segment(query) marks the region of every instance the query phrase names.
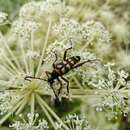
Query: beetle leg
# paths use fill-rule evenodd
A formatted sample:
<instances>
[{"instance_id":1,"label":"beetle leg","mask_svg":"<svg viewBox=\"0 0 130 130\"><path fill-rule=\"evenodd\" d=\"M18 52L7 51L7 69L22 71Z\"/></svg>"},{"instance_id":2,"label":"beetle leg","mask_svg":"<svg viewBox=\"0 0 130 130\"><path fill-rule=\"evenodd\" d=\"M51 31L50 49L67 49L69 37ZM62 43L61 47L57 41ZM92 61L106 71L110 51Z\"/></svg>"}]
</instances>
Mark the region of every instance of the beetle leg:
<instances>
[{"instance_id":1,"label":"beetle leg","mask_svg":"<svg viewBox=\"0 0 130 130\"><path fill-rule=\"evenodd\" d=\"M52 89L54 94L57 101L59 101L59 98L54 89L52 85L50 86Z\"/></svg>"},{"instance_id":2,"label":"beetle leg","mask_svg":"<svg viewBox=\"0 0 130 130\"><path fill-rule=\"evenodd\" d=\"M67 84L66 88L67 86L67 92L69 95L69 81L65 78L61 76L61 77Z\"/></svg>"},{"instance_id":3,"label":"beetle leg","mask_svg":"<svg viewBox=\"0 0 130 130\"><path fill-rule=\"evenodd\" d=\"M68 50L72 49L72 41L70 39L71 47L65 50L63 59L64 61L67 60L67 54Z\"/></svg>"},{"instance_id":4,"label":"beetle leg","mask_svg":"<svg viewBox=\"0 0 130 130\"><path fill-rule=\"evenodd\" d=\"M72 69L76 68L83 65L84 64L88 62L89 61L85 61L83 62L82 62L73 66Z\"/></svg>"},{"instance_id":5,"label":"beetle leg","mask_svg":"<svg viewBox=\"0 0 130 130\"><path fill-rule=\"evenodd\" d=\"M72 69L76 68L83 65L84 64L88 62L90 62L98 60L99 59L93 59L95 60L90 60L84 61L80 63L73 66Z\"/></svg>"},{"instance_id":6,"label":"beetle leg","mask_svg":"<svg viewBox=\"0 0 130 130\"><path fill-rule=\"evenodd\" d=\"M46 74L48 78L50 77L51 73L49 71L45 71Z\"/></svg>"},{"instance_id":7,"label":"beetle leg","mask_svg":"<svg viewBox=\"0 0 130 130\"><path fill-rule=\"evenodd\" d=\"M24 80L31 81L29 78L30 78L30 76L26 76L25 78L24 76ZM32 77L31 76L31 78L32 78Z\"/></svg>"},{"instance_id":8,"label":"beetle leg","mask_svg":"<svg viewBox=\"0 0 130 130\"><path fill-rule=\"evenodd\" d=\"M58 91L58 95L59 95L63 87L61 80L58 78L57 79L60 84L60 87Z\"/></svg>"},{"instance_id":9,"label":"beetle leg","mask_svg":"<svg viewBox=\"0 0 130 130\"><path fill-rule=\"evenodd\" d=\"M66 58L68 50L72 49L72 45L71 47L65 50L63 59L64 61L67 60L67 56Z\"/></svg>"},{"instance_id":10,"label":"beetle leg","mask_svg":"<svg viewBox=\"0 0 130 130\"><path fill-rule=\"evenodd\" d=\"M42 78L35 77L31 76L27 76L23 79L30 81L32 81L29 79L37 79L46 81L48 81Z\"/></svg>"}]
</instances>

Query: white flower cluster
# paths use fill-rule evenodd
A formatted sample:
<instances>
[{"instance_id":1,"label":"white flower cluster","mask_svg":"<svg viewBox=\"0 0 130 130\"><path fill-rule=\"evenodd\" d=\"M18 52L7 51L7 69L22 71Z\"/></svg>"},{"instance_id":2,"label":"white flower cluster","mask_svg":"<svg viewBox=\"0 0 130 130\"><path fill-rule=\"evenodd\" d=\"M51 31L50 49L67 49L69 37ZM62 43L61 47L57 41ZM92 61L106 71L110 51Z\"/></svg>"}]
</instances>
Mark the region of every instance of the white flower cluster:
<instances>
[{"instance_id":1,"label":"white flower cluster","mask_svg":"<svg viewBox=\"0 0 130 130\"><path fill-rule=\"evenodd\" d=\"M48 124L46 120L45 119L39 120L38 121L39 114L32 114L30 113L27 115L28 121L25 120L22 116L23 115L20 115L23 121L15 121L15 123L9 126L12 128L16 130L43 130L48 128Z\"/></svg>"},{"instance_id":2,"label":"white flower cluster","mask_svg":"<svg viewBox=\"0 0 130 130\"><path fill-rule=\"evenodd\" d=\"M26 4L21 7L19 15L21 18L28 19L34 19L35 17L39 17L38 14L39 11L40 13L40 8L41 2L37 2L34 1L30 2Z\"/></svg>"},{"instance_id":3,"label":"white flower cluster","mask_svg":"<svg viewBox=\"0 0 130 130\"><path fill-rule=\"evenodd\" d=\"M86 40L87 38L87 42L91 44L95 43L97 44L101 43L100 44L104 43L109 44L110 42L110 35L109 33L105 28L100 22L89 21L87 22L82 25L83 27L83 33L84 31L83 36Z\"/></svg>"},{"instance_id":4,"label":"white flower cluster","mask_svg":"<svg viewBox=\"0 0 130 130\"><path fill-rule=\"evenodd\" d=\"M84 117L79 117L79 116L75 114L71 115L73 114L68 114L70 115L66 116L66 120L65 118L64 122L68 127L69 129L74 130L94 130L89 124L86 118ZM57 123L56 122L57 128L57 130L65 130L61 127L63 126L61 125Z\"/></svg>"},{"instance_id":5,"label":"white flower cluster","mask_svg":"<svg viewBox=\"0 0 130 130\"><path fill-rule=\"evenodd\" d=\"M111 64L108 64L104 66L104 69L102 69L102 73L103 72L101 77L102 78L97 81L99 83L94 82L96 83L94 83L92 78L92 82L89 82L89 85L91 85L96 88L99 89L113 89L118 90L118 89L123 87L121 86L125 86L126 87L127 82L126 80L129 75L128 74L128 73L123 70L116 72L113 70L112 71Z\"/></svg>"},{"instance_id":6,"label":"white flower cluster","mask_svg":"<svg viewBox=\"0 0 130 130\"><path fill-rule=\"evenodd\" d=\"M88 43L89 44L93 44L93 43L97 44L101 43L100 44L104 43L108 44L110 41L110 35L109 33L105 28L100 22L88 21L85 23L81 24L74 20L70 19L60 19L60 23L57 23L54 27L53 29L57 36L60 40L70 40L70 39L76 43L84 41Z\"/></svg>"},{"instance_id":7,"label":"white flower cluster","mask_svg":"<svg viewBox=\"0 0 130 130\"><path fill-rule=\"evenodd\" d=\"M22 37L26 39L30 39L30 34L38 30L40 28L39 33L43 31L46 27L46 21L48 24L48 19L50 22L50 18L52 22L56 17L57 15L58 17L63 14L64 14L66 9L65 6L64 2L63 2L59 0L48 0L44 1L34 2L30 2L24 5L21 9L19 15L19 19L13 23L12 29L13 29L15 33L20 35L20 37Z\"/></svg>"},{"instance_id":8,"label":"white flower cluster","mask_svg":"<svg viewBox=\"0 0 130 130\"><path fill-rule=\"evenodd\" d=\"M36 59L40 57L40 54L38 52L30 50L28 50L26 56L29 58Z\"/></svg>"},{"instance_id":9,"label":"white flower cluster","mask_svg":"<svg viewBox=\"0 0 130 130\"><path fill-rule=\"evenodd\" d=\"M48 16L46 17L47 19L51 17L51 18L55 18L57 14L57 16L59 16L63 14L65 14L66 10L65 3L60 0L48 0L44 1L34 2L30 2L26 4L21 8L20 13L20 17L22 17L28 19L33 19L38 20L44 17L44 16ZM42 21L44 20L46 19L42 19Z\"/></svg>"},{"instance_id":10,"label":"white flower cluster","mask_svg":"<svg viewBox=\"0 0 130 130\"><path fill-rule=\"evenodd\" d=\"M43 3L42 3L40 7L41 11L45 12L48 16L50 14L57 15L61 15L61 14L66 12L66 10L65 3L63 1L59 0L47 0Z\"/></svg>"},{"instance_id":11,"label":"white flower cluster","mask_svg":"<svg viewBox=\"0 0 130 130\"><path fill-rule=\"evenodd\" d=\"M66 42L64 45L63 41L57 41L57 40L53 43L52 43L47 47L46 52L47 56L45 60L47 61L51 61L52 58L53 62L55 57L54 52L57 53L59 58L63 59L63 55L65 50L71 47L71 46L70 42Z\"/></svg>"},{"instance_id":12,"label":"white flower cluster","mask_svg":"<svg viewBox=\"0 0 130 130\"><path fill-rule=\"evenodd\" d=\"M8 22L7 21L8 14L3 12L0 12L0 25L6 23L4 22Z\"/></svg>"},{"instance_id":13,"label":"white flower cluster","mask_svg":"<svg viewBox=\"0 0 130 130\"><path fill-rule=\"evenodd\" d=\"M19 98L16 94L14 96L13 92L2 92L4 93L0 93L0 115L4 115L7 111L8 112L14 107L15 103Z\"/></svg>"},{"instance_id":14,"label":"white flower cluster","mask_svg":"<svg viewBox=\"0 0 130 130\"><path fill-rule=\"evenodd\" d=\"M76 21L75 20L62 18L61 20L60 18L60 22L56 24L55 25L53 28L54 31L59 40L61 40L66 41L71 40L75 42L81 41L82 37L82 32L81 25Z\"/></svg>"},{"instance_id":15,"label":"white flower cluster","mask_svg":"<svg viewBox=\"0 0 130 130\"><path fill-rule=\"evenodd\" d=\"M40 23L38 23L34 21L30 20L19 19L13 23L12 26L13 32L14 32L19 35L19 36L24 38L25 40L30 38L32 33L33 33L39 29L40 27Z\"/></svg>"},{"instance_id":16,"label":"white flower cluster","mask_svg":"<svg viewBox=\"0 0 130 130\"><path fill-rule=\"evenodd\" d=\"M24 81L24 78L26 74L22 73L20 73L18 74L13 76L9 78L8 82L7 80L8 86L4 86L7 88L10 87L14 88L18 88L23 87L25 79Z\"/></svg>"},{"instance_id":17,"label":"white flower cluster","mask_svg":"<svg viewBox=\"0 0 130 130\"><path fill-rule=\"evenodd\" d=\"M128 93L128 90L127 85L129 85L129 83L127 83L128 73L122 70L117 72L113 71L110 65L110 64L105 66L104 73L102 73L102 77L100 74L101 77L98 76L96 81L96 78L92 78L90 82L88 80L88 84L92 87L96 89L95 92L95 97L97 97L96 102L92 105L97 108L95 109L98 111L106 111L110 110L117 114L118 112L120 113L125 112L123 113L128 113L129 109L128 111L127 101L128 103L128 96L126 96L126 93ZM116 109L117 108L121 111L116 111ZM115 116L114 114L113 118Z\"/></svg>"},{"instance_id":18,"label":"white flower cluster","mask_svg":"<svg viewBox=\"0 0 130 130\"><path fill-rule=\"evenodd\" d=\"M100 60L96 57L97 51L103 55L106 53L110 45L110 35L109 33L101 22L91 20L91 21L82 22L82 19L80 22L72 18L66 18L66 9L65 3L61 0L45 0L40 2L33 1L26 4L21 8L19 17L12 25L12 32L8 35L12 36L14 31L20 37L16 37L13 44L8 44L8 40L0 33L0 41L2 44L0 52L0 85L1 89L0 98L0 114L3 116L0 120L0 125L7 120L12 113L17 115L23 111L23 115L30 106L31 115L29 112L28 116L22 121L17 121L9 127L11 127L17 130L43 130L48 128L48 123L43 119L38 121L38 114L31 114L37 111L40 113L43 112L54 129L56 129L55 122L58 130L65 130L69 129L74 130L93 130L85 118L77 116L76 114L67 116L65 120L62 121L48 104L50 104L50 97L54 97L54 91L50 88L53 87L57 94L61 84L57 80L52 87L48 86L49 77L44 71L51 71L48 69L53 69L52 65L56 57L54 51L57 55L59 60L63 61L63 56L66 49L71 47L73 48L67 52L67 57L74 56L80 56L81 58L80 63L87 61L87 62L75 70L75 74L71 70L67 77L70 83L69 89L71 93L69 98L85 99L85 103L88 100L97 111L105 111L107 117L107 111L111 111L111 116L115 117L119 113L123 112L128 113L128 100L127 93L130 86L130 82L126 82L129 75L123 70L115 72L110 65L102 65ZM0 23L4 22L7 18L7 14L0 14ZM65 89L63 87L63 90L58 97L66 97L66 93L63 93ZM113 32L117 33L119 29L118 25ZM125 35L125 30L122 31L118 37L122 34ZM85 97L89 96L89 91L92 97L86 98ZM84 100L80 100L81 104ZM28 40L27 42L22 39ZM126 28L127 26L122 27Z\"/></svg>"}]
</instances>

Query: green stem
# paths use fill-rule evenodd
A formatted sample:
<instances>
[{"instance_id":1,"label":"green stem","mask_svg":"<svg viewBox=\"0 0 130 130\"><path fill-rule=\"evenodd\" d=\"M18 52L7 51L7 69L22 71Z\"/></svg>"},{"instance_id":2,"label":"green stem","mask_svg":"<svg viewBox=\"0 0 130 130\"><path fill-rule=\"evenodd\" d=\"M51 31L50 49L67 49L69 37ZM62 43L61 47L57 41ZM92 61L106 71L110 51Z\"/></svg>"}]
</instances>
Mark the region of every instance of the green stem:
<instances>
[{"instance_id":1,"label":"green stem","mask_svg":"<svg viewBox=\"0 0 130 130\"><path fill-rule=\"evenodd\" d=\"M12 62L8 57L7 55L3 53L4 54L2 54L4 59L5 59L6 63L8 66L8 68L11 68L9 69L17 73L18 74L19 74L19 70L18 69Z\"/></svg>"},{"instance_id":2,"label":"green stem","mask_svg":"<svg viewBox=\"0 0 130 130\"><path fill-rule=\"evenodd\" d=\"M34 114L35 110L35 95L33 93L31 96L31 114L35 115Z\"/></svg>"},{"instance_id":3,"label":"green stem","mask_svg":"<svg viewBox=\"0 0 130 130\"><path fill-rule=\"evenodd\" d=\"M28 74L29 73L29 69L28 65L27 61L28 62L26 58L25 50L24 49L23 42L19 37L19 41L20 49L22 54L22 58L24 59L22 59L24 64L26 73Z\"/></svg>"},{"instance_id":4,"label":"green stem","mask_svg":"<svg viewBox=\"0 0 130 130\"><path fill-rule=\"evenodd\" d=\"M75 82L80 89L84 89L83 88L80 83L75 76L73 78Z\"/></svg>"},{"instance_id":5,"label":"green stem","mask_svg":"<svg viewBox=\"0 0 130 130\"><path fill-rule=\"evenodd\" d=\"M48 40L49 35L52 23L51 19L49 22L49 23L46 36L43 48L41 57L40 58L39 64L37 69L35 77L36 76L37 77L39 73L42 62L42 61L44 57L45 51L47 46Z\"/></svg>"},{"instance_id":6,"label":"green stem","mask_svg":"<svg viewBox=\"0 0 130 130\"><path fill-rule=\"evenodd\" d=\"M82 53L86 48L89 44L90 43L86 43L80 50L80 53Z\"/></svg>"},{"instance_id":7,"label":"green stem","mask_svg":"<svg viewBox=\"0 0 130 130\"><path fill-rule=\"evenodd\" d=\"M113 90L113 92L116 91L117 91L128 96L128 94L129 90L124 89L126 90L119 89L121 90L109 89L104 90L92 89L71 89L72 97L76 97L76 96L78 97L82 97L94 95L96 96L97 95L98 96L107 94L112 92Z\"/></svg>"},{"instance_id":8,"label":"green stem","mask_svg":"<svg viewBox=\"0 0 130 130\"><path fill-rule=\"evenodd\" d=\"M44 106L41 101L42 100L38 98L41 96L38 97L37 95L36 98L43 111L52 125L54 128L56 130L56 126L52 118Z\"/></svg>"},{"instance_id":9,"label":"green stem","mask_svg":"<svg viewBox=\"0 0 130 130\"><path fill-rule=\"evenodd\" d=\"M16 57L8 45L6 40L2 34L3 33L0 33L0 37L1 37L5 47L9 53L10 55L13 59L17 66L19 70L19 71L24 72L20 65L20 64Z\"/></svg>"},{"instance_id":10,"label":"green stem","mask_svg":"<svg viewBox=\"0 0 130 130\"><path fill-rule=\"evenodd\" d=\"M31 74L32 73L33 76L34 74L34 61L31 57L29 60L30 70ZM31 42L30 40L31 44L31 50L33 53L34 49L34 32L31 32Z\"/></svg>"},{"instance_id":11,"label":"green stem","mask_svg":"<svg viewBox=\"0 0 130 130\"><path fill-rule=\"evenodd\" d=\"M63 122L56 114L47 104L43 99L42 101L42 98L38 95L37 94L37 98L45 107L52 115L65 129L66 130L70 130Z\"/></svg>"},{"instance_id":12,"label":"green stem","mask_svg":"<svg viewBox=\"0 0 130 130\"><path fill-rule=\"evenodd\" d=\"M27 103L27 101L26 96L22 101L20 106L18 110L16 111L16 115L18 115L24 108Z\"/></svg>"},{"instance_id":13,"label":"green stem","mask_svg":"<svg viewBox=\"0 0 130 130\"><path fill-rule=\"evenodd\" d=\"M13 76L15 75L3 65L0 65L0 69L5 73L12 77Z\"/></svg>"}]
</instances>

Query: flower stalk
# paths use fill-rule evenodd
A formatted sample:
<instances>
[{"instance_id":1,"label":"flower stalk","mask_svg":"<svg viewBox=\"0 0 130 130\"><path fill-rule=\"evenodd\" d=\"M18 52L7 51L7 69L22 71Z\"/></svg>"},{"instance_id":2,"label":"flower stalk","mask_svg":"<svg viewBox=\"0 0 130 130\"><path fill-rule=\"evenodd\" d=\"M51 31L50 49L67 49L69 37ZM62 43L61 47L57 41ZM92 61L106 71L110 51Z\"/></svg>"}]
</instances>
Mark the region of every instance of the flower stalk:
<instances>
[{"instance_id":1,"label":"flower stalk","mask_svg":"<svg viewBox=\"0 0 130 130\"><path fill-rule=\"evenodd\" d=\"M44 100L43 101L41 97L37 95L36 97L38 101L39 99L39 103L40 101L46 109L50 112L50 115L51 113L53 117L62 125L64 125L62 126L66 129L64 130L69 130L69 129L63 122L56 114L47 104Z\"/></svg>"},{"instance_id":2,"label":"flower stalk","mask_svg":"<svg viewBox=\"0 0 130 130\"><path fill-rule=\"evenodd\" d=\"M43 47L42 53L40 58L39 63L35 76L38 77L39 75L40 68L43 60L46 49L48 42L49 34L51 29L52 23L51 19L50 18L49 23L46 36L45 39L45 41Z\"/></svg>"}]
</instances>

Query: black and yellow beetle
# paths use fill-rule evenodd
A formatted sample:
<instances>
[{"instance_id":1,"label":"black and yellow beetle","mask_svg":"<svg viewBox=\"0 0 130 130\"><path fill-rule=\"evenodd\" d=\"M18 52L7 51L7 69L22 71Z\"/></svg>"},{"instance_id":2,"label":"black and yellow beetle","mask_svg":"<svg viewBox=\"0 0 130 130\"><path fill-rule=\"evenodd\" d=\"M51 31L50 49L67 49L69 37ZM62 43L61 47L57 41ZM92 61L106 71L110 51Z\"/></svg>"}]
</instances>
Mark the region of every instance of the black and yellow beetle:
<instances>
[{"instance_id":1,"label":"black and yellow beetle","mask_svg":"<svg viewBox=\"0 0 130 130\"><path fill-rule=\"evenodd\" d=\"M84 64L87 62L93 61L94 60L90 60L84 61L80 63L79 64L80 60L80 56L74 56L67 58L67 54L68 50L72 49L72 47L71 47L67 49L66 49L64 53L63 61L59 63L56 63L57 59L57 55L58 54L54 53L56 58L53 64L52 63L53 68L52 72L47 71L45 72L48 78L47 80L41 78L29 76L26 76L25 79L28 80L30 78L42 80L47 81L52 89L55 95L56 99L59 99L59 97L58 97L60 93L63 86L62 81L61 82L60 78L66 82L67 84L67 91L69 95L69 81L65 78L62 76L67 73L71 70L83 65ZM57 79L60 84L60 87L58 91L58 94L56 94L55 89L54 91L53 84L55 79Z\"/></svg>"}]
</instances>

